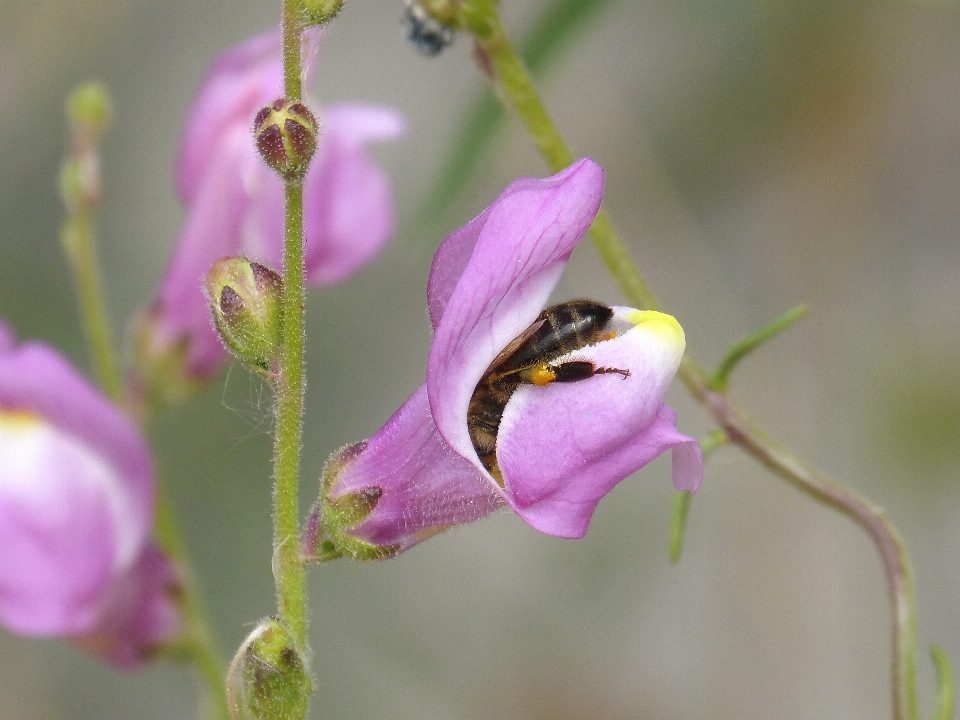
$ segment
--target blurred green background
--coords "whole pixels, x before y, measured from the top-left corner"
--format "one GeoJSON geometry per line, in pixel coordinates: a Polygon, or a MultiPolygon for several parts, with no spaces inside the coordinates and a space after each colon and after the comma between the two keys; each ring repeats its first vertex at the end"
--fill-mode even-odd
{"type": "MultiPolygon", "coordinates": [[[[745,362],[734,377],[734,394],[773,435],[884,506],[907,540],[918,580],[920,709],[926,716],[934,686],[926,645],[937,640],[960,665],[960,6],[952,2],[850,2],[819,0],[607,1],[580,27],[542,81],[548,105],[576,154],[594,156],[607,170],[606,206],[663,304],[683,322],[691,350],[713,364],[734,340],[799,301],[812,306],[806,319],[745,362]]],[[[507,513],[449,532],[393,561],[379,564],[333,563],[310,571],[311,638],[317,682],[312,718],[416,720],[576,720],[599,718],[889,718],[888,604],[880,564],[867,537],[842,517],[811,502],[732,448],[716,453],[692,509],[685,555],[677,567],[666,560],[672,486],[663,458],[622,484],[601,504],[588,537],[575,543],[540,535],[507,513]]],[[[0,311],[21,337],[45,339],[88,368],[57,232],[62,215],[54,181],[65,146],[62,99],[75,83],[98,77],[114,94],[117,121],[106,143],[101,249],[116,337],[125,339],[135,310],[149,301],[184,215],[172,191],[172,165],[182,117],[213,55],[278,21],[280,2],[101,0],[2,0],[0,15],[0,311]]],[[[423,296],[431,254],[442,238],[478,212],[514,177],[547,172],[511,118],[451,209],[427,224],[421,213],[470,102],[485,89],[466,38],[430,61],[401,40],[401,0],[349,0],[324,45],[312,90],[319,103],[353,99],[396,106],[410,122],[405,139],[374,151],[395,180],[399,231],[384,256],[343,285],[310,293],[303,502],[312,501],[324,460],[337,447],[372,435],[422,380],[430,336],[423,296]]],[[[274,606],[270,562],[270,394],[235,366],[201,398],[161,417],[149,428],[161,472],[175,499],[225,654],[274,606]]],[[[164,663],[136,674],[116,674],[63,642],[23,639],[0,631],[0,720],[195,718],[198,689],[190,670],[164,663]]],[[[555,296],[622,301],[588,244],[577,252],[555,296]]],[[[508,26],[517,37],[530,29],[547,1],[503,0],[508,26]]],[[[679,386],[670,395],[684,431],[702,436],[711,426],[679,386]]]]}

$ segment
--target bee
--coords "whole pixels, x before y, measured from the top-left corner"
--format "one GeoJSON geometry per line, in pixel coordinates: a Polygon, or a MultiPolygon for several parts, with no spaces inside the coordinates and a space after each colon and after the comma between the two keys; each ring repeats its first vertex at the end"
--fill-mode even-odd
{"type": "Polygon", "coordinates": [[[468,430],[475,450],[484,467],[502,484],[495,451],[497,435],[504,410],[512,394],[524,384],[544,386],[554,382],[578,382],[600,374],[617,373],[625,378],[630,375],[629,370],[601,367],[588,360],[568,360],[558,363],[553,362],[566,354],[615,336],[615,332],[606,331],[614,312],[610,307],[596,301],[581,299],[557,304],[544,309],[533,324],[506,346],[489,365],[472,394],[467,415],[468,430]]]}

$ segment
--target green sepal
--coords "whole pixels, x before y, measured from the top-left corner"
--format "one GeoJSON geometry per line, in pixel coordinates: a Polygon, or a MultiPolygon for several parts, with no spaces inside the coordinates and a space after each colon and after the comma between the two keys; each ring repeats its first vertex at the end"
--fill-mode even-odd
{"type": "Polygon", "coordinates": [[[334,19],[343,7],[344,0],[301,0],[301,16],[304,27],[324,24],[334,19]]]}
{"type": "Polygon", "coordinates": [[[350,534],[349,530],[362,522],[375,509],[383,491],[378,487],[365,488],[358,491],[331,498],[329,493],[339,475],[366,447],[365,441],[342,448],[331,456],[325,467],[322,479],[320,496],[311,511],[301,543],[305,560],[319,562],[347,556],[357,560],[379,560],[391,557],[399,551],[399,545],[376,545],[350,534]]]}
{"type": "Polygon", "coordinates": [[[288,627],[279,618],[271,617],[262,621],[240,648],[236,660],[239,676],[234,678],[240,682],[243,709],[248,716],[260,720],[301,720],[306,717],[309,700],[312,690],[312,681],[303,652],[298,647],[288,627]]]}

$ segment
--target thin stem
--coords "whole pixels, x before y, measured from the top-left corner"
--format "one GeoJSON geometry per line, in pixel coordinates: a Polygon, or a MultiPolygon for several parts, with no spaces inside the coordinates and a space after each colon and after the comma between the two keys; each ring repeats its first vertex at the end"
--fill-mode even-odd
{"type": "MultiPolygon", "coordinates": [[[[494,6],[483,2],[477,2],[475,7],[464,10],[468,25],[477,37],[478,44],[493,66],[497,91],[504,103],[514,108],[552,171],[558,172],[571,164],[575,158],[554,124],[541,100],[531,77],[511,44],[494,6]]],[[[656,310],[660,307],[644,279],[636,270],[609,217],[601,207],[589,231],[595,247],[626,297],[638,308],[656,310]]]]}
{"type": "MultiPolygon", "coordinates": [[[[134,414],[125,393],[116,353],[111,340],[103,295],[94,219],[100,203],[100,171],[99,144],[109,118],[109,96],[102,87],[87,84],[74,90],[69,107],[86,111],[80,114],[70,113],[74,135],[74,149],[61,170],[61,191],[69,213],[61,229],[61,243],[74,276],[80,313],[91,354],[103,388],[115,404],[134,414]],[[101,113],[90,112],[96,105],[101,113]],[[99,123],[91,124],[98,117],[99,123]]],[[[175,649],[190,659],[197,667],[208,690],[210,701],[208,717],[212,720],[226,720],[229,716],[226,705],[222,660],[216,651],[206,616],[202,609],[191,564],[163,484],[158,477],[157,486],[157,503],[154,537],[156,543],[179,572],[180,593],[177,599],[185,629],[175,649]]]]}
{"type": "MultiPolygon", "coordinates": [[[[850,517],[870,535],[879,551],[886,575],[892,610],[892,685],[895,720],[915,720],[917,716],[915,681],[915,614],[913,581],[907,554],[898,532],[881,510],[858,494],[803,463],[764,434],[723,394],[710,390],[708,374],[687,353],[678,374],[693,394],[711,413],[731,440],[798,489],[850,517]]],[[[493,80],[502,99],[516,110],[550,168],[555,172],[570,164],[573,157],[546,111],[528,74],[511,46],[492,0],[474,0],[463,7],[464,19],[493,70],[493,80]]],[[[641,309],[658,309],[659,305],[635,266],[612,225],[604,214],[598,214],[591,231],[594,244],[627,299],[641,309]]]]}
{"type": "Polygon", "coordinates": [[[945,651],[938,645],[934,644],[931,648],[931,653],[937,672],[937,686],[938,690],[935,705],[931,715],[931,720],[954,720],[954,711],[955,692],[953,678],[953,673],[949,657],[945,651]]]}
{"type": "Polygon", "coordinates": [[[91,356],[102,387],[109,397],[118,405],[124,405],[124,390],[116,355],[110,335],[109,326],[102,289],[92,208],[80,208],[66,220],[61,230],[61,244],[69,262],[76,286],[78,307],[91,356]]]}
{"type": "Polygon", "coordinates": [[[185,627],[182,641],[183,651],[195,664],[207,687],[210,704],[208,715],[210,719],[225,720],[230,717],[226,702],[226,692],[224,676],[224,663],[216,649],[209,628],[209,620],[199,598],[194,572],[168,497],[163,484],[158,482],[157,514],[155,528],[155,537],[159,546],[179,570],[182,590],[179,601],[185,627]]]}
{"type": "Polygon", "coordinates": [[[301,48],[302,25],[299,0],[283,0],[282,40],[284,93],[285,97],[291,100],[297,101],[301,99],[302,91],[302,71],[301,48]]]}
{"type": "MultiPolygon", "coordinates": [[[[285,184],[285,197],[283,327],[283,345],[279,360],[279,376],[276,382],[277,395],[274,464],[275,480],[274,503],[274,571],[279,613],[301,646],[305,647],[306,621],[305,568],[299,553],[298,482],[304,389],[303,366],[304,261],[303,252],[303,186],[296,181],[285,184]]],[[[299,4],[296,0],[284,0],[283,44],[285,95],[291,99],[299,99],[301,94],[301,54],[299,4]]]]}
{"type": "Polygon", "coordinates": [[[711,413],[731,440],[772,471],[806,494],[846,515],[863,528],[872,539],[880,555],[886,577],[892,612],[892,644],[891,667],[894,716],[897,720],[915,720],[917,716],[916,691],[916,618],[913,576],[907,552],[900,534],[882,510],[856,491],[841,484],[801,460],[772,439],[752,422],[726,395],[709,389],[707,376],[691,363],[685,363],[681,376],[693,394],[711,413]]]}

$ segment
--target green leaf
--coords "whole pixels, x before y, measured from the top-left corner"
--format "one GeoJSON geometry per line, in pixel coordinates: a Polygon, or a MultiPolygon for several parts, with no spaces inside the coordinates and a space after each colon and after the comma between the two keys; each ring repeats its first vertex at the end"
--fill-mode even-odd
{"type": "Polygon", "coordinates": [[[805,315],[809,309],[807,305],[797,305],[779,316],[764,326],[740,341],[732,348],[722,360],[711,378],[710,385],[711,389],[717,391],[723,391],[727,388],[730,373],[743,358],[762,344],[795,323],[805,315]]]}

